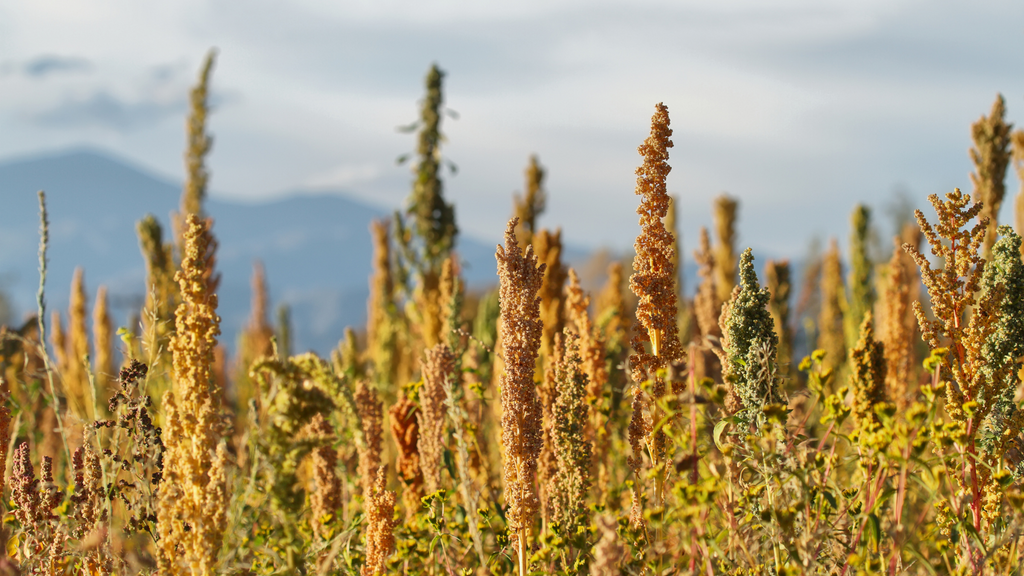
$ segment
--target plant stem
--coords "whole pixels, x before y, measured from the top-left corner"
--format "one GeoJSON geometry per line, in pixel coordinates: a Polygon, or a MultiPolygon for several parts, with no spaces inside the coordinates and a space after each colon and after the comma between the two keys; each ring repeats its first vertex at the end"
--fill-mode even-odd
{"type": "Polygon", "coordinates": [[[68,465],[72,462],[71,454],[63,424],[63,420],[60,413],[60,403],[55,389],[53,373],[45,341],[46,336],[45,323],[45,284],[47,273],[47,255],[49,231],[45,192],[40,190],[38,195],[40,214],[40,230],[39,263],[40,280],[37,295],[37,305],[39,340],[39,352],[44,364],[44,368],[50,388],[52,407],[57,425],[62,441],[68,465]]]}

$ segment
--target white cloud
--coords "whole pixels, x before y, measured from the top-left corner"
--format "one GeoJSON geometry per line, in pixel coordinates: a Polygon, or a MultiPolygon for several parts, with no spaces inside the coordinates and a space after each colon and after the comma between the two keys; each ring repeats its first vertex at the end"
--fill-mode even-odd
{"type": "Polygon", "coordinates": [[[374,164],[343,164],[325,171],[316,173],[307,178],[303,185],[315,189],[324,189],[329,188],[344,189],[354,185],[374,180],[382,174],[381,166],[374,164]]]}

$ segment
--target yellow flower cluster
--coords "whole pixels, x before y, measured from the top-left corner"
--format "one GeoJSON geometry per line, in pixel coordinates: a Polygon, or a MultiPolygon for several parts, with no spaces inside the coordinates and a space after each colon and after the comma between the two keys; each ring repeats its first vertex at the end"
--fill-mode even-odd
{"type": "Polygon", "coordinates": [[[208,289],[210,235],[207,222],[191,214],[187,220],[184,252],[180,270],[175,276],[180,285],[181,301],[176,312],[176,329],[170,345],[174,368],[173,389],[164,395],[167,414],[165,434],[164,479],[161,484],[157,511],[158,529],[161,535],[158,557],[161,571],[170,575],[204,576],[215,573],[217,555],[226,524],[227,499],[225,469],[227,456],[220,416],[221,392],[212,370],[220,320],[216,313],[217,296],[208,289]]]}

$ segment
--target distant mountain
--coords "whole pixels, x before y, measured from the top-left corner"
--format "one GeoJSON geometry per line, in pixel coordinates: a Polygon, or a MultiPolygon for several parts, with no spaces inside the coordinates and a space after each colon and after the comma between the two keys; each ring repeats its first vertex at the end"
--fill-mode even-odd
{"type": "MultiPolygon", "coordinates": [[[[35,311],[35,292],[38,286],[37,257],[39,223],[36,190],[46,190],[50,227],[47,308],[66,312],[71,275],[76,266],[83,266],[91,299],[100,283],[108,286],[115,323],[125,325],[144,297],[144,266],[135,231],[135,223],[149,212],[157,216],[169,238],[169,216],[179,203],[181,186],[106,153],[89,148],[0,162],[0,287],[9,296],[18,314],[35,311]]],[[[389,211],[360,202],[340,192],[296,192],[274,202],[248,204],[209,199],[205,208],[215,221],[214,232],[219,242],[217,265],[222,274],[220,295],[223,341],[231,347],[248,314],[253,261],[261,259],[267,269],[272,304],[290,304],[296,350],[313,349],[323,354],[335,346],[347,325],[359,326],[365,321],[372,248],[368,222],[388,215],[389,211]]],[[[460,236],[457,246],[469,284],[478,286],[495,282],[494,244],[460,236]]]]}

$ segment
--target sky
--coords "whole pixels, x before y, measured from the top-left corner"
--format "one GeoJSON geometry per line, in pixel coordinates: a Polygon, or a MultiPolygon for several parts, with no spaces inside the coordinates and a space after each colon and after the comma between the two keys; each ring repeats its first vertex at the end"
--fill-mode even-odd
{"type": "MultiPolygon", "coordinates": [[[[86,145],[106,150],[162,175],[181,180],[187,94],[208,48],[219,50],[213,80],[211,194],[224,199],[264,201],[300,190],[340,191],[384,207],[400,207],[411,185],[410,169],[394,161],[414,148],[414,136],[395,129],[415,120],[426,71],[434,62],[445,71],[445,98],[454,115],[444,120],[445,155],[459,168],[445,178],[445,194],[455,203],[461,231],[485,239],[499,240],[531,153],[547,168],[548,209],[539,224],[562,227],[565,240],[583,247],[628,248],[638,232],[634,172],[656,102],[668,105],[674,131],[669,191],[678,195],[686,256],[695,244],[699,226],[710,224],[713,197],[725,191],[741,200],[739,243],[771,256],[802,257],[811,238],[848,237],[850,211],[860,201],[873,207],[880,236],[888,236],[897,196],[925,209],[926,195],[970,188],[970,124],[989,111],[997,92],[1006,96],[1009,120],[1024,124],[1024,1],[806,0],[637,1],[525,0],[505,3],[458,0],[278,1],[0,0],[0,160],[86,145]]],[[[1002,221],[1012,220],[1012,198],[1019,185],[1011,173],[1002,221]]]]}

